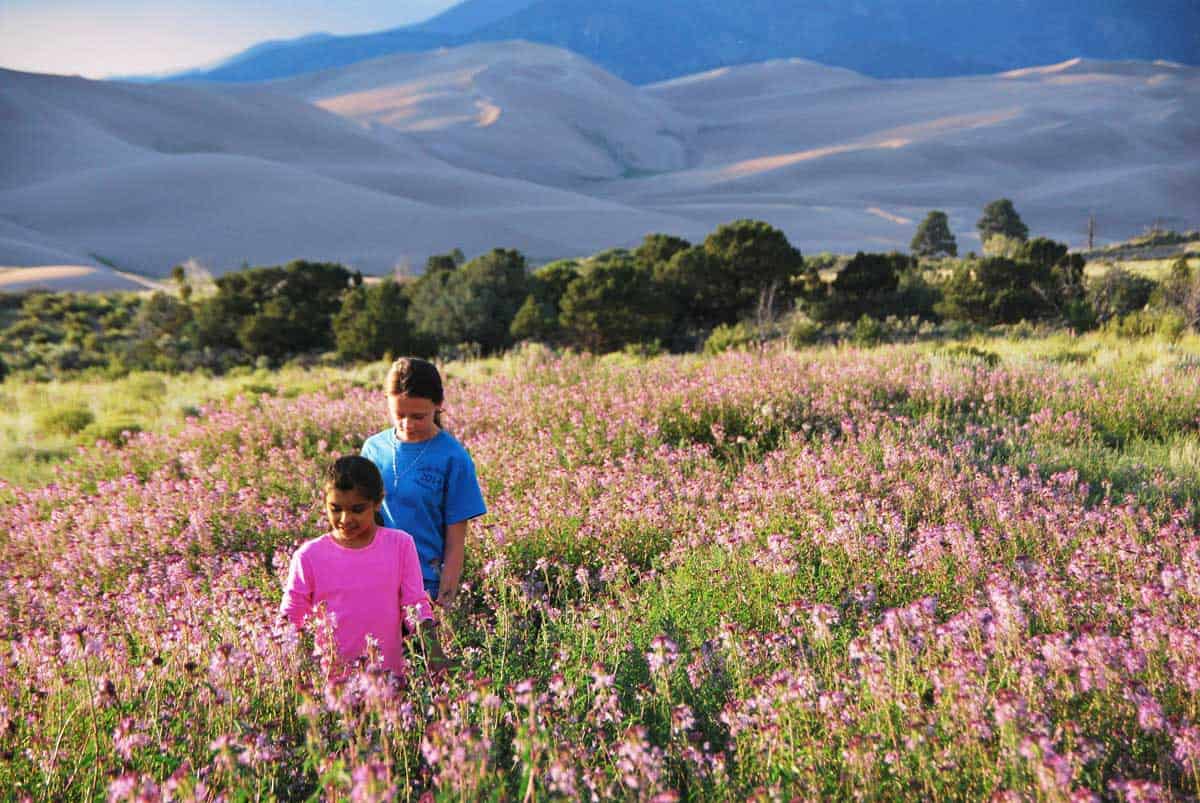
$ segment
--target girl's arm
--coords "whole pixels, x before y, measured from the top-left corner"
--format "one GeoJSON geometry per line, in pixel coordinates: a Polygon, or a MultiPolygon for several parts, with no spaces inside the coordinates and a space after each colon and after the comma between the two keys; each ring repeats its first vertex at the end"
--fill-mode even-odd
{"type": "Polygon", "coordinates": [[[405,631],[412,633],[418,648],[425,657],[429,668],[435,671],[445,668],[447,662],[438,637],[429,598],[424,589],[419,560],[415,545],[410,535],[401,531],[402,539],[400,548],[401,572],[400,598],[405,621],[402,625],[402,637],[405,631]]]}
{"type": "Polygon", "coordinates": [[[473,461],[464,449],[461,454],[450,462],[445,495],[443,501],[444,521],[453,522],[445,527],[444,542],[438,600],[439,605],[448,606],[453,603],[461,582],[464,564],[465,545],[468,532],[468,522],[472,519],[487,513],[473,461]]]}
{"type": "Polygon", "coordinates": [[[443,607],[449,607],[453,605],[460,585],[464,561],[467,532],[469,521],[464,520],[446,526],[443,557],[437,603],[443,607]]]}
{"type": "Polygon", "coordinates": [[[285,618],[293,623],[297,628],[302,627],[304,621],[312,609],[313,591],[308,577],[309,573],[303,563],[299,551],[292,558],[289,568],[288,578],[285,583],[279,611],[279,615],[281,619],[285,618]]]}

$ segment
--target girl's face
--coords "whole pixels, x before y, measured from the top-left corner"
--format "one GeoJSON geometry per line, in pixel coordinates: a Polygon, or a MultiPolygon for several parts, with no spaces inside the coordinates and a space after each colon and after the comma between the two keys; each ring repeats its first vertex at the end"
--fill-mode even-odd
{"type": "Polygon", "coordinates": [[[325,512],[331,528],[334,539],[341,545],[352,548],[360,548],[368,546],[373,540],[376,528],[375,515],[380,509],[382,503],[366,498],[358,489],[344,490],[333,487],[327,487],[325,493],[325,512]]]}
{"type": "Polygon", "coordinates": [[[425,398],[400,394],[388,394],[388,410],[399,440],[406,442],[420,442],[433,437],[440,431],[435,421],[435,415],[441,406],[425,398]]]}

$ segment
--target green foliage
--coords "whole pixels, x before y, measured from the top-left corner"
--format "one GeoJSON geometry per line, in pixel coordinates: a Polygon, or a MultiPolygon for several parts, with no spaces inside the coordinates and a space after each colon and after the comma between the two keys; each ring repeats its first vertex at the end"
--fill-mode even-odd
{"type": "Polygon", "coordinates": [[[510,328],[529,291],[525,259],[520,252],[509,249],[494,249],[457,268],[439,267],[418,279],[412,287],[409,317],[418,332],[440,344],[475,343],[487,354],[508,347],[513,341],[510,328]]]}
{"type": "Polygon", "coordinates": [[[371,361],[391,355],[428,353],[413,332],[409,319],[410,300],[403,287],[390,278],[373,285],[365,284],[351,288],[344,297],[341,307],[331,320],[333,335],[339,357],[346,360],[371,361]]]}
{"type": "Polygon", "coordinates": [[[926,258],[944,256],[957,257],[957,242],[950,228],[947,214],[940,210],[932,210],[919,225],[910,244],[910,249],[914,256],[926,258]]]}
{"type": "Polygon", "coordinates": [[[1187,257],[1181,256],[1171,264],[1167,277],[1157,289],[1151,301],[1154,306],[1166,309],[1174,309],[1181,314],[1191,327],[1200,329],[1200,275],[1190,268],[1187,257]]]}
{"type": "Polygon", "coordinates": [[[886,336],[886,329],[880,321],[864,313],[856,322],[853,335],[853,342],[860,346],[873,346],[882,342],[886,336]]]}
{"type": "Polygon", "coordinates": [[[133,319],[133,334],[122,356],[129,366],[168,371],[186,366],[189,352],[194,350],[196,335],[192,307],[184,301],[162,292],[156,292],[141,302],[133,319]]]}
{"type": "MultiPolygon", "coordinates": [[[[717,260],[728,277],[727,284],[730,288],[736,317],[758,312],[761,307],[770,307],[772,303],[785,300],[792,276],[800,275],[804,265],[801,253],[789,243],[783,232],[762,221],[742,219],[720,226],[704,240],[703,249],[717,260]]],[[[770,314],[770,308],[763,311],[770,314]]]]}
{"type": "Polygon", "coordinates": [[[808,316],[802,313],[793,315],[788,326],[787,335],[787,341],[792,348],[799,349],[813,345],[819,341],[822,331],[821,325],[808,316]]]}
{"type": "Polygon", "coordinates": [[[633,253],[635,260],[644,268],[654,270],[657,266],[667,263],[678,253],[688,249],[692,246],[687,240],[675,236],[659,233],[647,234],[643,241],[633,253]]]}
{"type": "Polygon", "coordinates": [[[664,303],[672,312],[675,319],[675,327],[679,332],[694,329],[706,330],[718,325],[736,321],[740,306],[732,274],[726,269],[726,265],[701,245],[677,251],[668,261],[656,263],[652,268],[655,286],[662,295],[664,303]]]}
{"type": "Polygon", "coordinates": [[[660,337],[669,323],[669,318],[652,292],[653,278],[650,272],[638,265],[632,256],[626,255],[587,265],[567,287],[561,299],[560,325],[572,342],[595,353],[618,350],[630,343],[649,341],[660,337]]]}
{"type": "Polygon", "coordinates": [[[1026,240],[1028,236],[1028,229],[1016,211],[1011,200],[1006,198],[1002,198],[991,202],[986,205],[981,216],[976,225],[982,241],[986,244],[990,238],[996,235],[1003,235],[1022,241],[1026,240]]]}
{"type": "Polygon", "coordinates": [[[1174,282],[1186,283],[1191,281],[1193,272],[1186,256],[1181,256],[1172,262],[1169,272],[1170,280],[1174,282]]]}
{"type": "Polygon", "coordinates": [[[152,373],[136,373],[128,376],[122,383],[126,394],[137,402],[148,404],[155,407],[162,402],[167,393],[167,385],[162,376],[152,373]]]}
{"type": "Polygon", "coordinates": [[[838,273],[831,286],[827,298],[822,302],[809,304],[814,316],[824,321],[855,321],[864,315],[879,317],[902,312],[898,292],[901,274],[912,269],[912,260],[907,256],[897,253],[886,254],[858,252],[838,273]]]}
{"type": "Polygon", "coordinates": [[[978,362],[990,368],[999,364],[1000,358],[996,352],[971,345],[962,343],[956,343],[941,349],[937,353],[941,356],[954,361],[978,362]]]}
{"type": "Polygon", "coordinates": [[[0,333],[0,351],[9,367],[16,370],[48,369],[52,372],[66,372],[105,367],[118,359],[134,335],[130,325],[140,300],[135,294],[50,293],[43,291],[34,291],[26,294],[8,297],[5,303],[5,318],[11,322],[0,333]]]}
{"type": "Polygon", "coordinates": [[[283,266],[251,268],[223,275],[216,280],[217,290],[215,295],[201,302],[196,314],[200,344],[214,347],[237,348],[252,356],[278,360],[295,353],[328,350],[334,346],[331,321],[341,307],[343,294],[352,286],[361,283],[361,277],[336,264],[295,261],[283,266]]]}
{"type": "Polygon", "coordinates": [[[884,294],[893,292],[898,286],[900,269],[907,265],[907,260],[899,254],[887,255],[874,253],[868,254],[860,251],[838,274],[832,286],[834,292],[850,299],[862,299],[875,294],[884,294]]]}
{"type": "Polygon", "coordinates": [[[125,444],[131,436],[144,430],[141,422],[128,416],[118,415],[111,418],[105,418],[94,422],[81,431],[79,440],[88,443],[103,441],[119,446],[125,444]]]}
{"type": "Polygon", "coordinates": [[[1115,266],[1104,273],[1089,280],[1087,284],[1087,297],[1098,324],[1103,324],[1113,319],[1122,317],[1145,307],[1149,302],[1157,284],[1149,279],[1126,270],[1119,266],[1115,266]]]}
{"type": "Polygon", "coordinates": [[[757,334],[753,327],[744,321],[733,325],[721,324],[715,327],[705,342],[703,350],[705,354],[712,355],[718,354],[731,349],[741,349],[755,344],[758,339],[757,334]]]}
{"type": "Polygon", "coordinates": [[[1068,245],[1043,237],[1038,237],[1021,243],[1014,257],[1043,267],[1050,268],[1064,261],[1068,255],[1068,245]]]}
{"type": "Polygon", "coordinates": [[[80,404],[61,404],[38,411],[35,416],[35,423],[38,430],[42,433],[70,436],[82,431],[95,421],[95,415],[89,408],[80,404]]]}
{"type": "Polygon", "coordinates": [[[465,256],[461,249],[455,248],[449,253],[437,255],[431,255],[426,262],[425,274],[427,275],[444,271],[453,271],[462,266],[465,262],[465,256]]]}
{"type": "Polygon", "coordinates": [[[929,279],[929,275],[937,275],[932,272],[928,272],[915,264],[899,271],[897,287],[893,298],[885,308],[891,315],[902,318],[917,318],[924,321],[934,321],[938,319],[936,308],[942,297],[940,287],[929,279]]]}
{"type": "Polygon", "coordinates": [[[959,266],[942,286],[943,297],[936,310],[945,318],[971,321],[988,325],[1046,318],[1055,312],[1044,288],[1051,287],[1052,277],[1049,269],[1026,262],[1019,262],[1001,257],[991,257],[976,261],[968,261],[959,266]]]}
{"type": "Polygon", "coordinates": [[[548,304],[539,304],[535,296],[530,293],[518,310],[510,326],[510,333],[516,341],[535,341],[545,343],[550,342],[559,329],[557,310],[548,304]]]}
{"type": "Polygon", "coordinates": [[[568,286],[579,275],[579,264],[573,260],[560,260],[546,265],[533,272],[528,278],[529,294],[517,312],[510,327],[510,333],[515,340],[531,340],[549,344],[558,344],[564,340],[563,330],[559,322],[561,299],[568,286]]]}
{"type": "Polygon", "coordinates": [[[1123,316],[1109,320],[1104,328],[1106,332],[1125,338],[1160,338],[1169,342],[1177,341],[1188,328],[1188,322],[1179,311],[1171,309],[1162,310],[1146,309],[1139,309],[1123,316]]]}

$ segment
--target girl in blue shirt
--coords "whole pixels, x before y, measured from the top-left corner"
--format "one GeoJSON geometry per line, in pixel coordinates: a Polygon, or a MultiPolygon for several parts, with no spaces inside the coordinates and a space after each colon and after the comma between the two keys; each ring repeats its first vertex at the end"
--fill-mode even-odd
{"type": "Polygon", "coordinates": [[[393,426],[366,439],[361,454],[376,464],[384,479],[385,493],[381,512],[384,526],[408,532],[414,539],[420,559],[425,590],[441,607],[453,605],[461,579],[469,520],[487,512],[472,460],[463,446],[448,432],[442,429],[441,412],[444,396],[441,377],[433,363],[417,358],[400,358],[393,363],[385,381],[388,409],[393,426]]]}

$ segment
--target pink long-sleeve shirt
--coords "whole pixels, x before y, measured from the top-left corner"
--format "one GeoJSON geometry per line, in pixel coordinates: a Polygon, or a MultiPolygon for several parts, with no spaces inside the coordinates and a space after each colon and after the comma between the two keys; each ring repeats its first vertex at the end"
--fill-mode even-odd
{"type": "Polygon", "coordinates": [[[306,542],[293,554],[279,612],[299,628],[321,602],[335,618],[334,637],[339,658],[351,662],[365,652],[367,635],[371,635],[379,644],[385,667],[399,674],[406,670],[403,655],[403,633],[407,610],[415,606],[417,619],[432,619],[432,607],[423,586],[419,559],[412,537],[404,531],[378,527],[369,546],[355,549],[340,545],[328,534],[306,542]]]}

